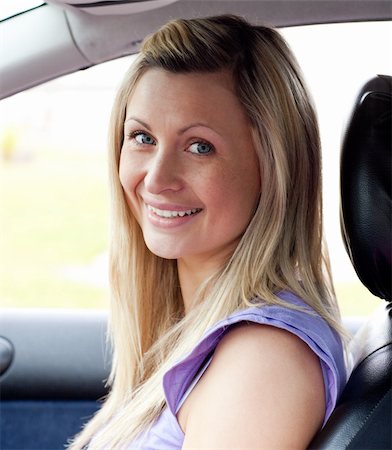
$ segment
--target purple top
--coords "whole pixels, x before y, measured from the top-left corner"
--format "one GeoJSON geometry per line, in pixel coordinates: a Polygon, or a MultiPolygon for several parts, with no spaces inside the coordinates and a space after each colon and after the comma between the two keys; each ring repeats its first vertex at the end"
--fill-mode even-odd
{"type": "Polygon", "coordinates": [[[285,307],[273,305],[257,306],[235,312],[228,317],[220,321],[208,331],[190,353],[181,359],[166,372],[163,378],[163,387],[168,406],[154,423],[151,428],[137,437],[126,449],[159,450],[181,450],[184,438],[184,434],[179,425],[176,415],[184,400],[193,388],[212,359],[212,354],[220,341],[233,325],[242,322],[250,322],[273,326],[289,331],[303,340],[315,353],[320,359],[324,381],[325,389],[326,406],[324,424],[335,407],[337,399],[346,382],[346,371],[344,361],[342,344],[339,337],[320,316],[316,314],[299,298],[287,292],[281,292],[278,296],[287,302],[307,308],[312,313],[289,309],[285,307]]]}

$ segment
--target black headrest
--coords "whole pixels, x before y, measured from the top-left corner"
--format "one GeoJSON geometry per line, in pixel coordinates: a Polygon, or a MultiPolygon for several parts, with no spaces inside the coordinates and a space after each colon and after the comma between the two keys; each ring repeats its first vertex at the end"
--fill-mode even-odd
{"type": "Polygon", "coordinates": [[[373,294],[388,301],[391,301],[391,284],[392,274],[391,269],[392,241],[391,214],[391,166],[392,76],[378,76],[365,84],[358,97],[351,119],[348,125],[342,148],[341,163],[341,222],[342,232],[348,254],[361,281],[373,294]]]}

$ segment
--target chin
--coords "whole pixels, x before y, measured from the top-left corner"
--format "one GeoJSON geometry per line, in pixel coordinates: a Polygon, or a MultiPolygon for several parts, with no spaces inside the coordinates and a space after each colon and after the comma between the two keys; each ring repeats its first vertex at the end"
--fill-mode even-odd
{"type": "Polygon", "coordinates": [[[173,248],[168,248],[164,246],[162,246],[162,244],[158,245],[154,245],[150,243],[146,242],[146,245],[149,250],[155,255],[161,258],[170,260],[177,259],[181,256],[178,252],[179,251],[173,251],[173,248]]]}

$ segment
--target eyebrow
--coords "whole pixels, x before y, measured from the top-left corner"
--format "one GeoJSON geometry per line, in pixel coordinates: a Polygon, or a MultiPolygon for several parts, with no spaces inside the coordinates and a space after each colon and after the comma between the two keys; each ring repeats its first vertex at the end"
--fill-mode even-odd
{"type": "Polygon", "coordinates": [[[143,121],[142,120],[135,117],[130,117],[126,119],[124,123],[126,123],[131,120],[135,121],[141,124],[141,125],[149,130],[151,130],[151,129],[148,124],[143,121]]]}
{"type": "MultiPolygon", "coordinates": [[[[190,124],[182,128],[178,131],[178,135],[180,135],[184,133],[190,129],[196,127],[203,127],[207,128],[220,135],[217,131],[213,129],[205,123],[201,122],[197,122],[190,124]]],[[[132,116],[125,120],[125,123],[131,120],[135,121],[139,123],[148,130],[151,131],[151,128],[147,123],[140,119],[132,116]]]]}

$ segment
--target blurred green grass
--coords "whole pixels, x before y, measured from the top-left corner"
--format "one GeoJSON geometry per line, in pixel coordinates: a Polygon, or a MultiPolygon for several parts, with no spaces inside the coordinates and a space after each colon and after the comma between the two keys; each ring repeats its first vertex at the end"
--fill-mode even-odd
{"type": "Polygon", "coordinates": [[[342,317],[347,316],[367,316],[380,306],[384,301],[373,295],[363,286],[359,280],[355,282],[345,283],[335,283],[335,289],[341,312],[342,317]]]}
{"type": "MultiPolygon", "coordinates": [[[[93,269],[94,261],[106,252],[108,238],[108,199],[105,155],[101,152],[51,151],[41,150],[26,158],[4,161],[0,163],[1,234],[0,243],[1,266],[0,289],[0,307],[106,308],[108,304],[108,292],[102,281],[102,273],[97,274],[97,283],[68,276],[66,271],[73,268],[93,269]]],[[[358,282],[336,283],[336,290],[343,317],[349,315],[366,316],[377,307],[380,301],[372,295],[358,282]]]]}
{"type": "Polygon", "coordinates": [[[108,224],[108,208],[106,166],[105,158],[102,153],[84,152],[54,152],[43,151],[20,159],[3,161],[0,166],[1,207],[0,218],[1,233],[0,250],[1,258],[0,307],[35,307],[88,308],[105,307],[107,303],[107,290],[101,287],[67,278],[64,274],[65,268],[90,265],[97,256],[105,252],[107,248],[108,224]]]}

